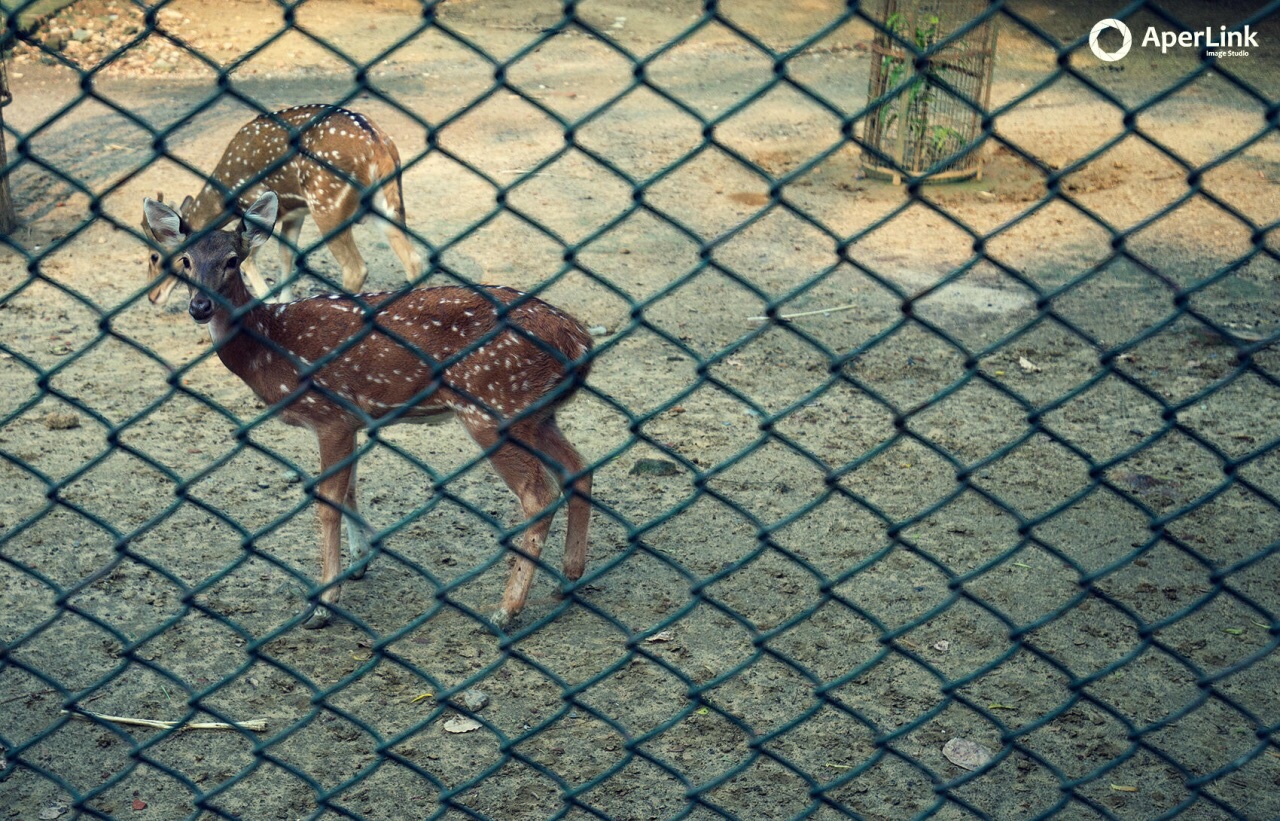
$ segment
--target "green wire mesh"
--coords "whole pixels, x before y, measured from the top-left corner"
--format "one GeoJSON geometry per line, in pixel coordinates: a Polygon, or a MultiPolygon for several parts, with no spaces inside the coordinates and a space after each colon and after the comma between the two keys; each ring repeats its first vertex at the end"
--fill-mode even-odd
{"type": "MultiPolygon", "coordinates": [[[[506,54],[493,54],[439,2],[424,3],[398,42],[357,60],[307,26],[308,2],[272,4],[282,23],[229,65],[183,41],[160,5],[129,4],[144,22],[101,63],[83,69],[8,18],[6,50],[18,40],[81,74],[80,98],[47,102],[36,128],[5,127],[16,201],[36,174],[84,198],[89,206],[48,242],[10,233],[3,286],[0,549],[6,595],[0,675],[0,808],[12,817],[361,818],[1264,818],[1280,816],[1278,502],[1274,215],[1260,220],[1214,180],[1230,164],[1268,156],[1280,112],[1275,93],[1228,61],[1204,55],[1150,98],[1129,99],[1087,62],[1088,32],[1063,42],[1020,3],[992,2],[968,25],[913,56],[919,68],[954,39],[992,21],[1055,57],[1053,70],[982,114],[978,149],[1029,170],[1037,186],[1008,220],[971,225],[954,204],[987,190],[927,188],[923,178],[976,149],[966,143],[918,174],[901,168],[906,190],[866,222],[814,205],[814,180],[860,196],[854,173],[868,114],[909,90],[902,84],[872,100],[829,40],[851,24],[884,33],[877,11],[851,2],[786,49],[740,19],[739,5],[713,0],[664,18],[672,35],[652,50],[631,47],[589,3],[543,4],[506,54]],[[108,225],[138,238],[136,206],[113,203],[154,162],[202,174],[178,147],[220,105],[267,114],[269,83],[235,74],[293,30],[343,68],[323,101],[359,109],[375,103],[423,136],[421,151],[397,128],[406,175],[440,181],[439,199],[477,206],[439,231],[411,208],[407,226],[426,253],[431,283],[500,281],[521,271],[467,264],[496,238],[523,238],[493,255],[538,260],[529,290],[561,305],[610,305],[587,395],[564,427],[575,441],[594,428],[595,514],[588,574],[559,599],[555,534],[528,612],[504,632],[484,620],[521,525],[507,525],[508,497],[485,475],[483,455],[401,430],[373,430],[359,450],[377,549],[368,579],[347,583],[340,624],[318,634],[297,630],[301,605],[314,597],[314,444],[284,428],[223,371],[206,339],[156,334],[179,325],[145,304],[146,283],[121,277],[107,303],[63,277],[62,262],[108,225]],[[1003,130],[1062,84],[1102,105],[1121,125],[1089,154],[1056,168],[1003,130]],[[217,78],[195,104],[159,98],[137,111],[103,88],[104,68],[158,35],[217,78]],[[1120,223],[1086,197],[1089,175],[1130,144],[1157,158],[1178,190],[1137,224],[1120,223]],[[432,37],[485,74],[463,105],[427,115],[392,90],[432,78],[377,73],[420,37],[432,37]],[[1251,135],[1203,158],[1176,149],[1160,107],[1207,80],[1233,96],[1251,135]],[[787,163],[744,149],[742,123],[779,98],[822,112],[831,139],[787,163]],[[626,77],[596,105],[554,104],[536,90],[563,37],[579,37],[626,77]],[[72,167],[48,155],[41,142],[88,100],[147,137],[145,156],[83,150],[72,167]],[[741,87],[722,98],[669,71],[714,31],[742,55],[741,87]],[[599,149],[601,129],[627,133],[629,108],[641,99],[684,124],[632,156],[599,149]],[[1064,215],[1089,223],[1096,243],[1053,251],[1044,265],[1011,265],[1008,240],[1041,241],[1064,215]],[[510,170],[459,149],[449,137],[474,123],[512,131],[510,170]],[[1202,221],[1239,234],[1240,253],[1186,260],[1175,240],[1202,221]],[[538,204],[573,191],[585,168],[613,205],[578,200],[584,221],[567,230],[538,204]],[[670,193],[686,173],[738,196],[743,212],[730,220],[670,193]],[[906,282],[885,263],[905,245],[938,259],[934,276],[906,282]],[[544,145],[493,113],[504,100],[554,138],[544,145]],[[188,723],[262,718],[266,730],[184,731],[188,723]],[[1003,290],[1024,307],[998,316],[976,302],[1003,290]],[[140,729],[95,714],[176,720],[173,729],[140,729]],[[656,286],[627,265],[628,256],[663,261],[656,286]],[[953,739],[978,744],[990,755],[958,767],[953,739]],[[109,373],[98,358],[125,351],[137,373],[109,373]],[[48,467],[48,452],[80,452],[70,468],[48,467]],[[811,60],[844,79],[818,83],[811,60]],[[903,223],[929,231],[886,235],[903,223]]],[[[1138,2],[1098,14],[1176,29],[1181,21],[1162,6],[1138,2]]],[[[302,271],[323,289],[339,288],[317,240],[300,246],[302,271]]],[[[1278,2],[1229,25],[1273,26],[1278,2]]]]}

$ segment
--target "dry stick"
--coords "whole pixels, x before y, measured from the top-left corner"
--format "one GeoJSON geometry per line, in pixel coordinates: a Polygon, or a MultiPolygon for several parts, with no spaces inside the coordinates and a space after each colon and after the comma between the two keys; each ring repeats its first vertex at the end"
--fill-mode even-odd
{"type": "Polygon", "coordinates": [[[50,688],[14,696],[0,701],[0,705],[6,704],[23,699],[32,698],[56,693],[55,689],[50,688]]]}
{"type": "MultiPolygon", "coordinates": [[[[860,302],[831,308],[827,308],[797,313],[780,315],[775,318],[779,320],[789,320],[816,315],[833,313],[850,310],[860,306],[860,302]]],[[[748,317],[748,321],[765,321],[770,318],[766,316],[756,316],[752,317],[748,317]]]]}
{"type": "MultiPolygon", "coordinates": [[[[55,694],[57,690],[50,688],[17,695],[0,701],[0,705],[6,704],[23,699],[40,697],[46,695],[55,694]]],[[[81,703],[87,703],[104,697],[107,693],[103,692],[83,700],[81,703]]]]}
{"type": "Polygon", "coordinates": [[[159,729],[179,728],[183,732],[191,730],[218,730],[243,729],[262,733],[266,728],[266,720],[254,720],[228,723],[218,722],[207,722],[185,723],[113,716],[87,711],[74,712],[63,710],[62,713],[70,715],[74,718],[87,721],[94,719],[127,725],[141,726],[159,729]]]}

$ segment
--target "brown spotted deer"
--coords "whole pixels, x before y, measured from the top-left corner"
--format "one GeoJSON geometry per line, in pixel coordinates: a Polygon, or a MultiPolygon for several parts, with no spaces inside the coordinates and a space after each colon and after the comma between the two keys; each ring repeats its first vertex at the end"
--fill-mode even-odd
{"type": "Polygon", "coordinates": [[[580,322],[542,301],[506,287],[441,287],[352,296],[326,295],[273,306],[254,302],[240,274],[243,261],[268,238],[277,216],[277,197],[268,191],[248,208],[238,230],[209,232],[185,246],[192,229],[177,211],[151,198],[144,201],[144,222],[189,284],[191,317],[209,327],[219,358],[288,424],[311,428],[319,440],[320,469],[316,496],[321,536],[321,596],[305,626],[323,627],[340,595],[340,520],[345,516],[353,562],[348,574],[358,579],[368,559],[370,531],[357,514],[354,451],[358,429],[400,422],[440,422],[455,414],[516,497],[529,520],[494,621],[501,627],[522,610],[552,518],[545,511],[561,494],[547,472],[554,471],[568,496],[568,521],[563,573],[571,581],[581,577],[586,561],[592,475],[557,425],[556,413],[588,375],[591,337],[580,322]]]}
{"type": "MultiPolygon", "coordinates": [[[[235,216],[225,203],[228,192],[239,192],[236,204],[243,212],[267,189],[277,193],[281,215],[282,302],[292,299],[291,277],[297,241],[308,210],[343,272],[343,288],[352,293],[360,291],[367,276],[367,267],[354,241],[350,220],[360,212],[363,193],[369,190],[378,221],[406,271],[410,284],[418,279],[422,266],[420,257],[402,230],[405,220],[398,151],[390,138],[368,116],[337,107],[319,104],[296,106],[258,117],[243,126],[229,144],[212,175],[194,199],[188,196],[178,210],[193,230],[222,226],[235,216]],[[296,153],[290,131],[296,132],[296,153]]],[[[241,267],[259,297],[265,298],[269,290],[251,255],[241,261],[241,267]]],[[[178,280],[169,275],[148,292],[151,303],[163,306],[178,280]]],[[[149,275],[153,281],[163,274],[161,254],[151,251],[149,275]]],[[[144,219],[143,233],[155,242],[144,219]]]]}

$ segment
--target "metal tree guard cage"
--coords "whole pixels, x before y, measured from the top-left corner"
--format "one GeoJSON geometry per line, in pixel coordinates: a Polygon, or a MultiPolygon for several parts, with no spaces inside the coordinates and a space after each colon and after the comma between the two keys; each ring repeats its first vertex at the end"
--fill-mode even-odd
{"type": "Polygon", "coordinates": [[[886,0],[873,46],[863,157],[864,168],[873,175],[891,178],[896,185],[904,175],[926,176],[932,181],[969,179],[981,175],[981,156],[976,149],[981,130],[981,110],[988,107],[996,40],[995,17],[966,29],[987,5],[981,2],[905,2],[886,0]],[[918,69],[916,61],[923,54],[928,60],[918,69]]]}

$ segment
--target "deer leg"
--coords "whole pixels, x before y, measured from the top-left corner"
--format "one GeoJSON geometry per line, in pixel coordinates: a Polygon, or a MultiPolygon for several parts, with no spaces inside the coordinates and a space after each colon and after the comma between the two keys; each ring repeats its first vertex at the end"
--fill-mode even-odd
{"type": "Polygon", "coordinates": [[[349,577],[356,580],[363,578],[368,564],[367,556],[371,553],[373,530],[358,514],[358,504],[356,495],[357,475],[356,464],[352,464],[346,499],[344,503],[343,519],[347,533],[348,549],[350,556],[349,577]]]}
{"type": "Polygon", "coordinates": [[[584,460],[559,428],[552,416],[539,424],[537,447],[540,452],[553,462],[552,468],[559,476],[561,485],[569,496],[568,503],[568,520],[563,570],[564,574],[569,581],[575,581],[581,577],[584,571],[588,552],[588,531],[591,514],[590,496],[592,487],[592,475],[590,471],[583,472],[586,466],[584,460]]]}
{"type": "Polygon", "coordinates": [[[316,605],[303,626],[308,629],[318,629],[328,624],[330,617],[326,604],[335,604],[339,601],[341,590],[336,581],[341,571],[341,546],[340,523],[342,516],[341,506],[348,497],[353,469],[351,463],[334,471],[333,466],[343,462],[355,451],[355,431],[346,429],[319,431],[320,472],[323,477],[318,483],[316,500],[320,531],[321,585],[324,589],[320,596],[320,604],[316,605]]]}
{"type": "Polygon", "coordinates": [[[288,302],[293,300],[293,284],[292,280],[297,244],[306,214],[304,209],[299,208],[284,215],[281,222],[279,250],[282,267],[281,281],[282,286],[279,298],[281,302],[288,302]]]}
{"type": "Polygon", "coordinates": [[[343,221],[351,215],[335,210],[323,211],[316,209],[312,213],[317,226],[324,238],[327,246],[343,270],[343,289],[350,293],[358,293],[363,286],[367,273],[367,267],[354,240],[354,233],[350,224],[343,227],[343,221]]]}
{"type": "MultiPolygon", "coordinates": [[[[512,438],[521,443],[505,442],[490,454],[489,459],[495,471],[516,495],[526,520],[536,517],[555,501],[558,494],[540,459],[526,448],[536,444],[536,425],[532,423],[517,423],[511,427],[512,438]]],[[[521,545],[515,552],[500,608],[489,617],[496,626],[503,627],[523,609],[531,587],[536,565],[551,527],[551,517],[547,515],[525,529],[521,545]]],[[[498,442],[500,437],[491,419],[467,425],[472,436],[482,448],[488,449],[498,442]]]]}
{"type": "Polygon", "coordinates": [[[393,250],[405,268],[407,281],[412,285],[417,285],[422,269],[422,259],[402,229],[403,221],[403,208],[395,209],[391,208],[385,191],[379,191],[374,198],[374,206],[381,218],[379,223],[393,250]]]}

